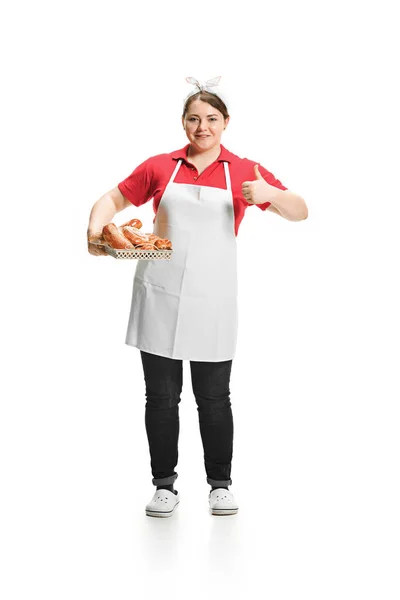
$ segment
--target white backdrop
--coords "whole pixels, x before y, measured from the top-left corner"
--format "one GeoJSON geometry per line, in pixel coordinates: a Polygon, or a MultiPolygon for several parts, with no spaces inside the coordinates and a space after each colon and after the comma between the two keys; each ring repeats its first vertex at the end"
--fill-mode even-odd
{"type": "MultiPolygon", "coordinates": [[[[153,3],[69,1],[11,2],[1,9],[2,91],[2,188],[4,221],[2,319],[4,370],[1,410],[1,527],[2,597],[9,600],[37,597],[53,599],[204,598],[224,593],[236,599],[261,589],[271,600],[399,598],[399,518],[399,244],[399,151],[398,34],[393,2],[254,2],[153,3]],[[221,519],[208,514],[208,493],[196,407],[191,388],[189,363],[185,360],[176,487],[183,497],[173,519],[149,519],[143,509],[154,493],[144,421],[144,381],[139,351],[124,344],[135,264],[87,253],[86,232],[91,205],[149,156],[179,148],[187,143],[180,121],[182,102],[189,89],[185,76],[207,79],[218,75],[230,100],[231,122],[221,142],[234,153],[261,163],[308,204],[309,219],[296,223],[249,206],[239,230],[239,340],[232,371],[231,398],[235,430],[231,488],[240,507],[238,515],[221,519]]],[[[152,230],[152,202],[115,215],[116,224],[138,216],[146,232],[152,230]]]]}

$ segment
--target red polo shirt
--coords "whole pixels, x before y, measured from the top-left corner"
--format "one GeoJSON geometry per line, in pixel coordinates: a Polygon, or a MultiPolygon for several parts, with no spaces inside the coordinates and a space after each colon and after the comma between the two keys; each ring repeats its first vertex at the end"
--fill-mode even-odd
{"type": "MultiPolygon", "coordinates": [[[[173,152],[153,156],[143,162],[124,180],[118,184],[119,191],[133,204],[138,207],[153,199],[153,208],[156,215],[162,196],[175,168],[177,160],[183,159],[180,167],[174,179],[175,183],[202,185],[226,189],[226,182],[223,161],[228,161],[231,180],[235,220],[235,235],[237,236],[239,226],[243,218],[246,208],[253,205],[248,203],[242,193],[242,182],[255,180],[254,167],[258,163],[260,174],[268,183],[282,190],[288,189],[270,172],[257,162],[236,155],[230,152],[221,144],[221,151],[219,157],[199,175],[195,166],[188,160],[187,155],[189,143],[181,149],[173,152]]],[[[254,205],[265,211],[271,203],[267,203],[254,205]]]]}

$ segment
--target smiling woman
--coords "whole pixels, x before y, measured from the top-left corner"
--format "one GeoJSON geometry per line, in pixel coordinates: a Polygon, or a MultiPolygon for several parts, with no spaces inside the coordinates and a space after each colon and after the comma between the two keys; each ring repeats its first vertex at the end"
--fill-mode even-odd
{"type": "Polygon", "coordinates": [[[152,199],[155,214],[153,234],[170,239],[174,251],[169,261],[138,260],[134,277],[131,307],[125,343],[140,350],[146,385],[146,406],[145,419],[151,457],[152,481],[162,493],[156,492],[145,510],[148,516],[170,517],[179,502],[179,494],[172,488],[177,476],[179,421],[178,407],[182,388],[182,361],[190,360],[193,393],[197,402],[207,481],[212,487],[208,500],[213,515],[236,514],[238,507],[230,490],[233,443],[233,422],[229,386],[232,363],[236,350],[238,327],[237,237],[239,227],[247,208],[254,204],[265,212],[283,190],[291,196],[279,196],[281,205],[287,200],[292,215],[305,214],[300,201],[268,170],[254,161],[234,155],[221,144],[221,137],[230,120],[227,106],[217,88],[219,77],[204,84],[188,78],[196,86],[183,102],[182,124],[189,143],[180,149],[148,158],[94,206],[90,217],[89,232],[109,222],[114,214],[131,203],[138,208],[152,199]]]}
{"type": "Polygon", "coordinates": [[[183,109],[182,120],[183,127],[190,142],[190,146],[188,156],[197,167],[200,173],[218,157],[222,132],[226,129],[230,118],[226,105],[216,94],[201,89],[200,91],[190,96],[186,101],[183,109]]]}

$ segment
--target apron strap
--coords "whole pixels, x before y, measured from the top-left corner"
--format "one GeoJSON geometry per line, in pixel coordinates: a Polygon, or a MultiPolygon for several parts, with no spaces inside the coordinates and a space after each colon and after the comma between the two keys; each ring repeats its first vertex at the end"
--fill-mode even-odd
{"type": "Polygon", "coordinates": [[[175,177],[177,172],[179,169],[182,162],[182,159],[179,159],[176,166],[168,183],[172,183],[175,177]]]}
{"type": "Polygon", "coordinates": [[[225,176],[226,180],[227,190],[230,191],[231,191],[231,182],[229,170],[228,163],[227,161],[224,161],[225,176]]]}

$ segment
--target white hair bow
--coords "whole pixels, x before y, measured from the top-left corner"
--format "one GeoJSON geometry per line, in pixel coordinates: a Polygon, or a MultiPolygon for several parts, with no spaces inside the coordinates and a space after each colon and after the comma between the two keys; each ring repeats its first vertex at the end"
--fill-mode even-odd
{"type": "Polygon", "coordinates": [[[206,91],[212,93],[216,95],[228,106],[228,99],[225,93],[221,91],[218,85],[221,79],[221,76],[219,76],[208,80],[204,82],[201,82],[196,79],[192,77],[186,77],[185,80],[189,83],[195,86],[189,93],[184,100],[184,105],[189,98],[200,91],[206,91]]]}
{"type": "Polygon", "coordinates": [[[200,82],[196,79],[192,77],[187,77],[185,78],[187,82],[193,84],[198,88],[193,90],[189,93],[188,97],[194,94],[199,92],[197,91],[207,91],[212,93],[216,93],[211,88],[218,86],[221,76],[220,76],[210,79],[205,82],[200,82]]]}

